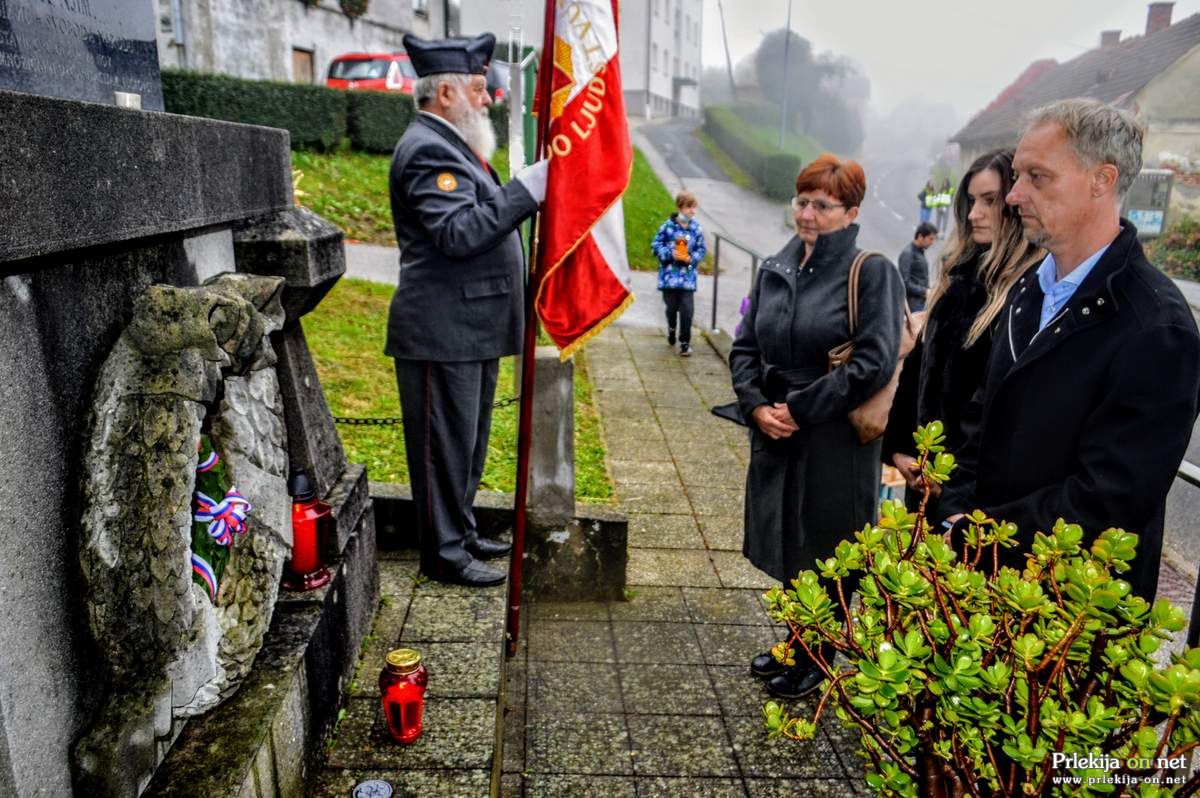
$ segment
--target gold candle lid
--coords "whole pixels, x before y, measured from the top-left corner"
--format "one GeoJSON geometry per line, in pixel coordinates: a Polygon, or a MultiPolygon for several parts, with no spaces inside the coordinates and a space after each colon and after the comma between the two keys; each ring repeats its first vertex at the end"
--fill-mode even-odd
{"type": "Polygon", "coordinates": [[[409,648],[399,648],[389,652],[386,657],[386,662],[389,669],[399,673],[408,673],[417,669],[421,662],[421,655],[417,650],[409,648]]]}

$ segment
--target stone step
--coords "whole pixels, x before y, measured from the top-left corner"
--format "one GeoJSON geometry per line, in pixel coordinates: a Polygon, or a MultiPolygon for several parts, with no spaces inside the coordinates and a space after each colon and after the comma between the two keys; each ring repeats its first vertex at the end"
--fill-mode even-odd
{"type": "MultiPolygon", "coordinates": [[[[347,798],[357,783],[369,779],[383,779],[393,786],[396,796],[485,796],[497,794],[502,753],[500,731],[503,706],[504,630],[508,587],[475,588],[437,583],[419,575],[415,550],[379,552],[380,602],[371,633],[367,638],[337,726],[329,739],[324,764],[310,781],[311,798],[347,798]],[[397,744],[389,737],[379,701],[378,677],[388,651],[399,646],[419,649],[429,674],[421,739],[410,745],[397,744]]],[[[507,560],[495,560],[492,564],[507,571],[507,560]]]]}

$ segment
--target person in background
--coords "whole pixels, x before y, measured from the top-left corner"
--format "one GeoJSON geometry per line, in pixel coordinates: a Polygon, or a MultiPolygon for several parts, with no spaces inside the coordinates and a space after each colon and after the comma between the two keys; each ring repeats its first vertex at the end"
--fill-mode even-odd
{"type": "MultiPolygon", "coordinates": [[[[863,445],[846,415],[880,390],[894,374],[899,352],[903,317],[903,286],[896,268],[883,256],[868,257],[862,266],[858,286],[858,319],[852,358],[844,365],[829,371],[829,351],[846,342],[848,326],[848,282],[859,229],[854,223],[867,187],[862,166],[827,153],[812,161],[798,176],[792,205],[797,234],[779,253],[764,260],[751,291],[750,305],[730,354],[731,377],[741,413],[750,428],[751,448],[744,504],[745,531],[743,552],[753,565],[785,584],[802,570],[816,568],[816,559],[831,557],[836,546],[876,517],[881,469],[879,440],[863,445]]],[[[776,661],[769,652],[753,658],[750,672],[767,681],[767,689],[777,697],[794,698],[813,692],[824,678],[822,671],[796,646],[796,665],[790,668],[776,661]]],[[[830,663],[833,651],[822,648],[819,655],[830,663]]],[[[856,586],[845,584],[847,598],[856,586]]]]}
{"type": "Polygon", "coordinates": [[[900,253],[897,264],[905,287],[906,301],[911,312],[924,311],[929,287],[929,270],[925,252],[937,240],[938,228],[927,222],[923,222],[916,228],[913,241],[900,253]]]}
{"type": "Polygon", "coordinates": [[[1026,239],[1050,253],[1019,276],[1001,313],[981,397],[982,416],[963,448],[960,471],[946,485],[938,513],[953,525],[975,507],[1018,526],[1017,548],[1000,550],[1001,564],[1022,567],[1036,531],[1050,531],[1059,517],[1083,527],[1087,546],[1104,530],[1114,526],[1139,536],[1137,555],[1123,577],[1136,595],[1152,601],[1157,590],[1166,496],[1186,450],[1200,404],[1200,335],[1189,305],[1173,282],[1147,260],[1132,223],[1120,218],[1121,201],[1141,169],[1144,131],[1130,115],[1095,100],[1071,99],[1032,110],[1012,161],[1016,180],[1005,200],[1018,208],[1026,239]]]}
{"type": "Polygon", "coordinates": [[[690,356],[691,325],[694,311],[694,295],[697,288],[697,268],[706,255],[705,239],[700,224],[694,217],[699,203],[693,194],[683,191],[675,197],[676,210],[660,227],[650,247],[659,262],[658,283],[665,304],[668,330],[667,339],[669,345],[675,346],[677,331],[680,346],[679,355],[685,357],[690,356]]]}
{"type": "Polygon", "coordinates": [[[932,216],[932,211],[934,199],[936,193],[932,181],[927,181],[917,196],[919,203],[919,217],[920,223],[929,223],[932,216]]]}
{"type": "Polygon", "coordinates": [[[943,180],[942,186],[936,196],[936,219],[935,224],[939,232],[939,238],[945,239],[947,235],[947,228],[946,223],[949,210],[953,200],[953,193],[950,180],[948,177],[943,180]]]}
{"type": "Polygon", "coordinates": [[[907,356],[884,440],[884,461],[896,465],[910,489],[906,495],[910,509],[916,509],[921,491],[918,476],[913,471],[916,454],[912,434],[916,427],[937,420],[943,421],[946,449],[953,453],[960,450],[967,439],[966,414],[972,398],[982,385],[992,345],[995,323],[1013,284],[1029,267],[1041,259],[1045,252],[1024,238],[1018,210],[1003,201],[1012,186],[1012,149],[997,149],[975,159],[961,179],[954,201],[954,231],[943,260],[947,267],[930,296],[923,333],[917,347],[907,356]]]}

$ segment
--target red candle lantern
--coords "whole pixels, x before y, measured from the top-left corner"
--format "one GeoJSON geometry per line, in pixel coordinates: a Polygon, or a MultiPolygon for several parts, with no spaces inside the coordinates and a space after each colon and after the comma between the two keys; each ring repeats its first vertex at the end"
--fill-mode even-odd
{"type": "Polygon", "coordinates": [[[320,531],[331,518],[331,506],[316,498],[315,488],[305,471],[297,468],[289,478],[289,492],[293,498],[292,509],[293,548],[291,559],[286,563],[282,584],[285,589],[299,591],[315,589],[328,583],[331,577],[327,569],[321,564],[319,555],[320,531]]]}
{"type": "Polygon", "coordinates": [[[382,707],[390,735],[398,742],[409,744],[415,742],[422,733],[423,706],[428,678],[427,670],[421,661],[421,654],[414,649],[402,648],[388,652],[385,668],[380,673],[379,682],[382,707]]]}

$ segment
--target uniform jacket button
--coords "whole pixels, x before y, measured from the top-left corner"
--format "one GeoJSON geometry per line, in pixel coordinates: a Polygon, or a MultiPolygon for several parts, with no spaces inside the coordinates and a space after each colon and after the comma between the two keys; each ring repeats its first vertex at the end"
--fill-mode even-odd
{"type": "Polygon", "coordinates": [[[1082,315],[1090,315],[1090,308],[1086,307],[1083,307],[1081,311],[1082,315]]]}

